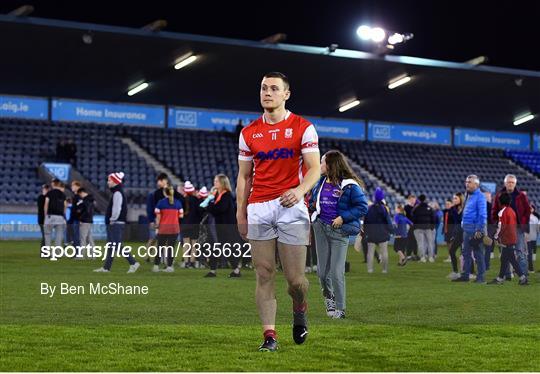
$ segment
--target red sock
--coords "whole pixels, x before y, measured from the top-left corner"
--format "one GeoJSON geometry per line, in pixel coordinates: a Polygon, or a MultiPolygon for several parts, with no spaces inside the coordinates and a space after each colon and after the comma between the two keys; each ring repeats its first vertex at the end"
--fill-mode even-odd
{"type": "Polygon", "coordinates": [[[293,302],[293,310],[295,313],[302,312],[306,312],[307,308],[307,302],[305,302],[301,304],[297,305],[293,302]]]}
{"type": "Polygon", "coordinates": [[[271,337],[275,340],[277,340],[277,335],[275,330],[269,329],[267,330],[265,330],[263,334],[265,339],[269,337],[271,337]]]}

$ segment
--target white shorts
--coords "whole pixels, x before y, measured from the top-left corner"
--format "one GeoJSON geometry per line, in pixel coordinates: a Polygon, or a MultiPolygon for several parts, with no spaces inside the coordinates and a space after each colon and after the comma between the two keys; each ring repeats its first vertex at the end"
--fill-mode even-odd
{"type": "Polygon", "coordinates": [[[258,203],[252,203],[248,205],[247,209],[248,229],[247,238],[251,240],[268,240],[277,238],[279,242],[291,245],[309,245],[310,224],[308,211],[303,199],[292,207],[288,208],[281,206],[278,198],[270,201],[258,203]]]}

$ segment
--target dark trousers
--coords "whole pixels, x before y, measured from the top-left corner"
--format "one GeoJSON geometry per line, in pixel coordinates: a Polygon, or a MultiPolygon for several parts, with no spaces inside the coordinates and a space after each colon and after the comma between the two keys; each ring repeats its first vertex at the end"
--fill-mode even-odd
{"type": "Polygon", "coordinates": [[[41,246],[42,248],[45,244],[44,224],[43,226],[43,224],[39,224],[40,229],[41,233],[41,246]]]}
{"type": "Polygon", "coordinates": [[[485,259],[486,271],[489,270],[490,266],[491,253],[493,253],[494,247],[495,244],[493,242],[491,246],[485,246],[485,251],[484,256],[485,254],[485,259]]]}
{"type": "MultiPolygon", "coordinates": [[[[116,249],[115,254],[117,254],[123,240],[123,236],[125,227],[125,224],[110,224],[106,226],[107,230],[107,242],[114,244],[114,248],[116,249]]],[[[113,253],[113,248],[109,247],[107,251],[107,256],[103,267],[108,270],[111,270],[112,264],[114,258],[113,253]]],[[[126,258],[130,265],[137,263],[133,257],[130,253],[126,258]]]]}
{"type": "Polygon", "coordinates": [[[408,233],[407,250],[407,256],[411,256],[413,253],[416,257],[418,252],[417,246],[417,242],[414,234],[414,230],[410,229],[408,233]]]}
{"type": "Polygon", "coordinates": [[[534,271],[533,254],[537,253],[536,252],[537,246],[537,242],[535,241],[530,241],[527,243],[528,247],[528,256],[527,254],[528,260],[528,269],[530,272],[534,271]]]}
{"type": "MultiPolygon", "coordinates": [[[[214,256],[214,252],[212,252],[212,254],[209,259],[210,270],[215,271],[217,270],[218,265],[219,261],[223,260],[224,263],[229,262],[231,266],[232,269],[236,269],[239,265],[241,258],[232,256],[230,257],[225,258],[224,256],[219,256],[221,257],[214,256]]],[[[232,244],[231,247],[232,249],[232,244]]]]}
{"type": "Polygon", "coordinates": [[[516,245],[512,245],[514,246],[509,246],[502,248],[501,261],[500,265],[500,269],[498,277],[503,280],[504,276],[510,263],[520,278],[523,274],[515,256],[516,245]]]}
{"type": "Polygon", "coordinates": [[[158,234],[157,237],[158,252],[154,260],[154,265],[159,265],[161,262],[161,258],[166,257],[167,262],[167,266],[171,267],[173,263],[174,259],[173,253],[176,240],[179,234],[158,234]],[[165,248],[166,246],[171,247],[166,249],[165,248]]]}
{"type": "Polygon", "coordinates": [[[457,273],[459,272],[458,268],[457,259],[456,253],[457,253],[458,248],[460,248],[462,244],[462,240],[454,239],[456,240],[451,241],[449,247],[449,255],[451,260],[452,268],[453,272],[457,273]]]}

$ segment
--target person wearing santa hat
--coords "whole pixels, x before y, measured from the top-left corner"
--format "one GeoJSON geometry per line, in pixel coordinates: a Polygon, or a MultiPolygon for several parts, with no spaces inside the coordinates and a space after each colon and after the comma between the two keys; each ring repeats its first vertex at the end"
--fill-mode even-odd
{"type": "MultiPolygon", "coordinates": [[[[107,232],[107,256],[105,261],[103,267],[94,270],[94,272],[110,272],[112,264],[114,258],[113,254],[118,253],[121,249],[121,245],[127,217],[127,201],[123,191],[122,184],[124,176],[124,172],[116,172],[109,174],[107,183],[111,192],[111,196],[107,210],[105,221],[107,232]]],[[[127,273],[134,273],[140,267],[140,263],[136,261],[130,253],[124,258],[129,262],[130,266],[127,273]]]]}

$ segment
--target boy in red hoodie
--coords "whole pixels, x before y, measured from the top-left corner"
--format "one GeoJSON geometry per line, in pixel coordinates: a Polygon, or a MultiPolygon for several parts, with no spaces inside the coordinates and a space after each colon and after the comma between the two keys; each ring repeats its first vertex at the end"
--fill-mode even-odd
{"type": "Polygon", "coordinates": [[[518,241],[517,222],[516,214],[510,205],[511,203],[511,196],[507,193],[502,193],[499,197],[499,203],[502,208],[498,214],[498,228],[494,238],[498,241],[502,250],[499,276],[487,284],[503,284],[505,272],[508,267],[508,264],[511,264],[520,277],[519,281],[519,285],[527,285],[528,283],[527,277],[524,275],[516,259],[515,255],[516,245],[518,241]]]}

